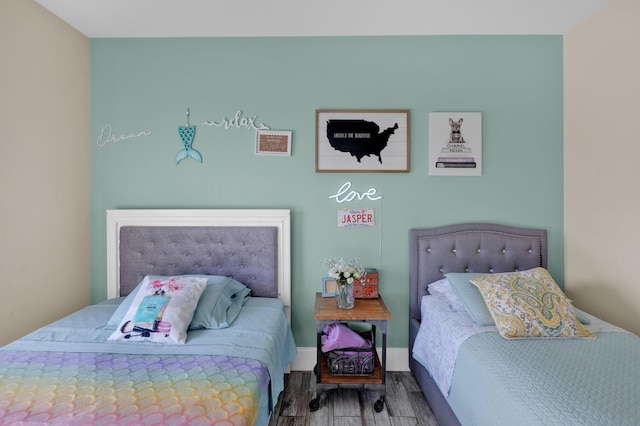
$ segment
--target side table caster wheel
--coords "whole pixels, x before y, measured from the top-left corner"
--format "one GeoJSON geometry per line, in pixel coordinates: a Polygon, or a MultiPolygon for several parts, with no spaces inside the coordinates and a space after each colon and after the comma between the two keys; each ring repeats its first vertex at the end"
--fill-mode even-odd
{"type": "Polygon", "coordinates": [[[374,411],[378,413],[382,411],[384,407],[384,398],[379,398],[374,404],[374,411]]]}
{"type": "Polygon", "coordinates": [[[309,402],[309,410],[313,412],[318,410],[320,405],[318,396],[309,402]]]}

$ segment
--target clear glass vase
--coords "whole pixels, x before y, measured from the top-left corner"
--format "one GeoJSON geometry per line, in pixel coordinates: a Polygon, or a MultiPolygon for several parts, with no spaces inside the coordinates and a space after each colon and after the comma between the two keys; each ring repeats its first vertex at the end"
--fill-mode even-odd
{"type": "Polygon", "coordinates": [[[353,309],[354,305],[353,284],[348,283],[345,281],[337,281],[336,297],[336,304],[338,308],[343,309],[353,309]]]}

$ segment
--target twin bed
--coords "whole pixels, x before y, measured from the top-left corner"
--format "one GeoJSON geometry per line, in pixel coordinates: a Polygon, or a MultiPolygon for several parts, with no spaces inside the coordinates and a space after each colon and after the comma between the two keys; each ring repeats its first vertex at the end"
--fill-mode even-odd
{"type": "MultiPolygon", "coordinates": [[[[640,425],[640,338],[573,308],[574,321],[569,332],[580,338],[523,338],[509,339],[502,337],[496,324],[505,332],[503,318],[498,315],[484,318],[473,300],[481,293],[468,281],[473,279],[481,290],[485,273],[494,284],[498,275],[520,280],[522,294],[535,289],[530,276],[545,276],[547,264],[547,231],[488,224],[462,224],[435,228],[410,230],[410,283],[409,364],[440,425],[609,425],[640,425]]],[[[555,298],[548,306],[559,302],[555,298]]],[[[515,327],[511,332],[523,332],[515,327]]]]}
{"type": "Polygon", "coordinates": [[[0,424],[206,424],[267,425],[284,383],[284,373],[288,364],[297,354],[289,322],[290,296],[290,219],[288,210],[112,210],[107,212],[108,300],[88,307],[40,329],[0,349],[0,424]],[[190,288],[190,309],[175,311],[178,292],[190,288]],[[186,343],[180,344],[179,323],[186,314],[186,343]],[[152,318],[140,319],[151,311],[152,318]]]}

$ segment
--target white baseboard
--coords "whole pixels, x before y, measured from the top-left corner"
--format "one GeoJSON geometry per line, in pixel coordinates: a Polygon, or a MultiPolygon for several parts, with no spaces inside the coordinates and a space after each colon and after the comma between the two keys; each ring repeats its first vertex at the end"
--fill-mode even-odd
{"type": "MultiPolygon", "coordinates": [[[[289,366],[291,371],[311,371],[315,366],[317,358],[316,347],[298,347],[298,357],[292,361],[289,366]]],[[[408,356],[408,348],[387,348],[387,371],[409,371],[408,356]]],[[[381,356],[381,352],[380,348],[377,348],[379,357],[381,356]]]]}

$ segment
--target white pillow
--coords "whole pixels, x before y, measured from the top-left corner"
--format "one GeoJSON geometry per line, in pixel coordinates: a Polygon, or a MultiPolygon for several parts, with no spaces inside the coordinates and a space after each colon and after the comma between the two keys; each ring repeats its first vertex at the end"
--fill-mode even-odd
{"type": "Polygon", "coordinates": [[[136,295],[123,319],[117,329],[108,339],[113,340],[148,341],[160,343],[170,343],[185,344],[187,335],[187,329],[190,323],[200,297],[206,286],[207,278],[192,276],[165,277],[161,278],[146,276],[142,282],[136,295]]]}
{"type": "Polygon", "coordinates": [[[441,279],[428,285],[428,290],[430,294],[438,294],[444,297],[454,311],[466,311],[465,307],[459,299],[452,287],[449,280],[446,278],[441,279]]]}

